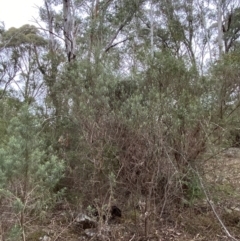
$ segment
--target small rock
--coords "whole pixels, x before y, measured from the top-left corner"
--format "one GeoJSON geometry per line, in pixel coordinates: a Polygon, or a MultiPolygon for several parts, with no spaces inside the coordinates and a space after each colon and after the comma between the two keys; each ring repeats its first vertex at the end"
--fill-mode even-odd
{"type": "Polygon", "coordinates": [[[85,236],[91,237],[95,236],[97,232],[98,231],[94,228],[92,228],[84,230],[84,233],[87,235],[85,236]]]}
{"type": "Polygon", "coordinates": [[[51,241],[51,238],[49,236],[45,235],[39,239],[42,241],[51,241]]]}
{"type": "Polygon", "coordinates": [[[83,229],[85,229],[83,230],[93,228],[97,227],[97,222],[88,216],[84,214],[79,214],[75,219],[75,223],[83,229]]]}

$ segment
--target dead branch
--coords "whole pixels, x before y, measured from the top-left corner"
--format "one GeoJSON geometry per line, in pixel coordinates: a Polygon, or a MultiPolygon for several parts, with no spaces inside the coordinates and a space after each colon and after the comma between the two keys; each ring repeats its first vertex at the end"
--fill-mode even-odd
{"type": "Polygon", "coordinates": [[[215,209],[213,202],[211,201],[207,192],[207,190],[203,183],[202,178],[199,173],[195,169],[191,168],[196,174],[199,180],[200,184],[205,196],[207,201],[213,212],[216,218],[226,234],[231,240],[236,241],[240,241],[238,240],[231,235],[227,228],[224,224],[222,220],[220,218],[216,210],[215,209]]]}

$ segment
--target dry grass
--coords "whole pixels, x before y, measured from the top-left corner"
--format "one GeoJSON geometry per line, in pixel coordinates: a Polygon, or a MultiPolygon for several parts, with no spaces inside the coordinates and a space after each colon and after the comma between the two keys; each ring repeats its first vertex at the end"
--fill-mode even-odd
{"type": "MultiPolygon", "coordinates": [[[[186,207],[182,206],[181,208],[177,207],[169,211],[160,218],[157,217],[158,213],[154,213],[154,207],[149,206],[148,211],[152,214],[145,219],[140,210],[123,210],[123,216],[121,222],[117,224],[111,225],[101,225],[97,228],[96,236],[88,238],[83,234],[83,230],[78,230],[74,225],[68,214],[71,210],[66,209],[53,213],[49,213],[46,218],[47,222],[39,224],[33,222],[27,229],[27,241],[31,241],[38,240],[46,234],[53,240],[57,241],[66,240],[74,241],[81,240],[109,240],[138,241],[143,240],[170,241],[206,241],[210,240],[215,241],[224,241],[229,239],[223,232],[217,220],[204,198],[186,207]]],[[[209,197],[213,202],[217,212],[224,224],[232,235],[236,238],[240,238],[240,149],[234,148],[230,148],[211,159],[205,164],[204,168],[206,179],[205,184],[209,192],[209,197]]],[[[3,222],[0,227],[3,227],[3,222]]]]}

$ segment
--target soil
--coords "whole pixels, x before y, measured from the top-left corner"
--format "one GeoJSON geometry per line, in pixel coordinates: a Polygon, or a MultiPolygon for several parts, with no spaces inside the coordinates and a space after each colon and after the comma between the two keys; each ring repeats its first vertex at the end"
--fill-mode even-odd
{"type": "MultiPolygon", "coordinates": [[[[78,230],[73,221],[67,217],[67,211],[61,210],[49,216],[44,226],[31,227],[32,232],[27,239],[28,241],[35,240],[53,240],[57,241],[66,240],[72,241],[89,240],[106,240],[159,241],[224,241],[233,240],[226,234],[206,200],[206,198],[203,194],[201,199],[196,200],[191,204],[181,210],[176,212],[176,216],[172,222],[165,222],[162,220],[152,226],[153,222],[150,215],[146,222],[139,217],[137,224],[128,220],[124,220],[124,212],[122,220],[119,223],[110,225],[106,224],[102,224],[97,228],[96,235],[90,238],[86,236],[82,230],[78,230]],[[148,226],[149,233],[144,229],[148,226]]],[[[236,240],[240,240],[240,148],[230,148],[225,150],[220,151],[215,155],[211,155],[214,157],[208,159],[204,165],[203,175],[204,185],[208,194],[208,197],[211,201],[218,215],[224,226],[236,240]]]]}

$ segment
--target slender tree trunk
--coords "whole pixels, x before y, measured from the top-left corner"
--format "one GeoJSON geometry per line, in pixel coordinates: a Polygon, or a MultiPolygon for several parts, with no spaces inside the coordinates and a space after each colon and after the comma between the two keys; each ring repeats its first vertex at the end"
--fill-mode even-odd
{"type": "Polygon", "coordinates": [[[151,33],[150,31],[151,37],[151,57],[153,58],[154,51],[153,50],[153,36],[154,38],[153,29],[153,17],[154,19],[153,14],[153,0],[151,2],[150,16],[151,14],[150,19],[151,17],[151,33]]]}
{"type": "Polygon", "coordinates": [[[72,4],[73,4],[71,0],[63,0],[63,20],[64,18],[63,32],[65,40],[65,44],[68,60],[70,63],[74,58],[75,60],[76,54],[75,52],[76,48],[75,44],[76,32],[77,28],[75,29],[74,25],[74,21],[72,11],[71,9],[73,8],[72,4]]]}
{"type": "Polygon", "coordinates": [[[221,8],[222,4],[222,0],[219,0],[217,4],[219,5],[217,5],[218,19],[218,40],[219,54],[220,59],[223,53],[223,38],[222,23],[222,10],[221,8]]]}
{"type": "Polygon", "coordinates": [[[205,20],[204,9],[205,8],[204,3],[206,2],[202,1],[199,5],[199,6],[201,10],[201,19],[203,28],[207,42],[207,47],[209,52],[210,60],[211,64],[213,62],[212,53],[210,44],[210,40],[207,28],[206,19],[205,20]]]}
{"type": "Polygon", "coordinates": [[[45,1],[45,7],[47,11],[47,19],[49,20],[47,20],[49,36],[49,48],[52,53],[54,49],[54,42],[53,27],[53,15],[51,10],[51,6],[48,4],[46,0],[45,1]]]}

